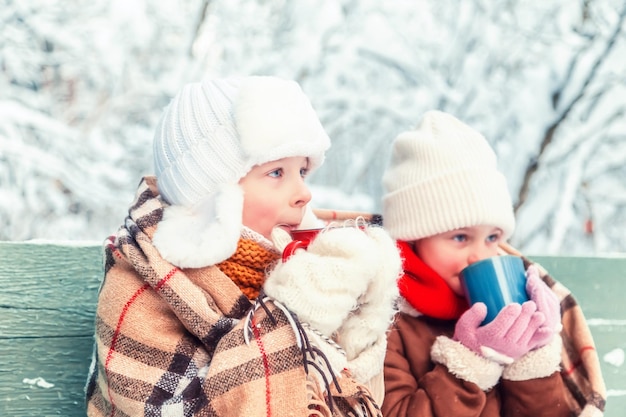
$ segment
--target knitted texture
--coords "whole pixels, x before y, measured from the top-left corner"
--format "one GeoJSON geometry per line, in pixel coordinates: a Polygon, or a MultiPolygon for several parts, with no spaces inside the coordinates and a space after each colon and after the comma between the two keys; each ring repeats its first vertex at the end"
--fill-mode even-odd
{"type": "Polygon", "coordinates": [[[265,293],[283,304],[297,315],[300,320],[308,324],[326,338],[332,338],[346,351],[347,367],[358,382],[364,383],[382,371],[386,342],[385,336],[395,313],[394,303],[398,295],[397,282],[401,269],[401,261],[395,243],[381,227],[368,227],[361,229],[357,227],[332,227],[319,233],[306,250],[298,250],[285,262],[279,262],[269,275],[264,286],[265,293]]]}
{"type": "Polygon", "coordinates": [[[288,157],[308,157],[310,172],[323,163],[325,151],[330,147],[330,140],[323,128],[310,102],[297,83],[273,77],[252,76],[209,80],[185,85],[165,109],[154,135],[154,162],[161,198],[171,205],[166,211],[152,241],[165,259],[180,267],[199,267],[216,264],[228,258],[235,250],[242,226],[243,194],[237,182],[254,166],[288,157]],[[220,243],[216,243],[215,236],[220,236],[220,243]]]}
{"type": "MultiPolygon", "coordinates": [[[[594,339],[581,307],[570,290],[554,278],[540,265],[522,256],[526,269],[531,265],[536,265],[539,270],[540,277],[557,296],[560,302],[562,315],[561,319],[562,329],[560,333],[562,341],[561,364],[561,374],[571,394],[570,407],[582,416],[602,416],[606,404],[607,392],[594,339]]],[[[506,376],[512,376],[515,372],[508,370],[506,376]]],[[[521,256],[520,252],[513,254],[521,256]]]]}
{"type": "Polygon", "coordinates": [[[154,159],[160,194],[170,204],[192,207],[204,198],[217,192],[220,185],[228,183],[236,183],[255,165],[292,156],[305,156],[310,158],[310,169],[314,169],[322,163],[326,149],[330,146],[330,141],[308,99],[296,82],[265,76],[251,76],[209,80],[185,85],[166,108],[161,118],[154,137],[154,159]]]}
{"type": "Polygon", "coordinates": [[[430,111],[425,114],[420,124],[415,130],[402,133],[395,139],[389,164],[383,178],[385,193],[383,200],[383,215],[385,227],[393,237],[399,240],[412,241],[456,229],[478,225],[489,225],[501,228],[505,239],[512,234],[515,224],[511,200],[505,178],[497,169],[496,156],[486,140],[482,135],[452,116],[438,111],[430,111]]]}
{"type": "Polygon", "coordinates": [[[150,242],[164,207],[158,199],[154,177],[142,182],[124,227],[105,246],[105,277],[99,296],[96,323],[96,357],[87,391],[88,416],[198,416],[202,415],[229,416],[265,416],[282,412],[305,416],[308,405],[303,357],[288,319],[280,310],[271,305],[255,313],[256,339],[248,345],[244,340],[244,318],[252,305],[231,280],[215,267],[182,270],[163,260],[150,242]]]}
{"type": "Polygon", "coordinates": [[[281,257],[278,253],[265,249],[255,241],[240,238],[236,252],[228,259],[216,265],[219,269],[233,281],[246,296],[248,299],[253,300],[257,298],[265,280],[266,268],[281,257]]]}
{"type": "Polygon", "coordinates": [[[185,85],[166,108],[160,120],[154,136],[154,164],[161,197],[172,205],[193,206],[205,196],[215,193],[220,184],[237,180],[244,170],[245,156],[240,145],[234,120],[233,103],[237,96],[242,79],[238,78],[231,78],[222,80],[210,80],[203,83],[193,83],[185,85]]]}
{"type": "Polygon", "coordinates": [[[544,318],[543,314],[539,313],[534,302],[528,301],[522,304],[512,303],[504,307],[492,321],[484,325],[480,325],[487,315],[487,307],[482,303],[476,303],[460,317],[456,324],[453,339],[460,342],[477,354],[503,365],[512,363],[532,350],[533,346],[530,341],[537,330],[543,324],[544,318]]]}
{"type": "MultiPolygon", "coordinates": [[[[347,227],[324,230],[313,240],[306,251],[300,249],[284,263],[279,263],[269,275],[265,285],[265,293],[284,304],[298,315],[300,319],[308,323],[326,336],[331,336],[343,323],[358,304],[358,298],[365,294],[371,281],[377,279],[380,253],[376,241],[372,239],[363,231],[357,228],[347,227]]],[[[397,277],[396,272],[392,271],[393,279],[397,277]]]]}
{"type": "Polygon", "coordinates": [[[303,348],[307,345],[296,328],[296,319],[269,299],[259,308],[248,300],[230,278],[215,267],[180,269],[163,259],[150,241],[166,207],[159,198],[155,178],[147,176],[141,183],[124,226],[105,242],[105,277],[99,295],[95,324],[95,350],[86,391],[87,415],[91,417],[120,416],[214,416],[245,417],[330,415],[335,416],[353,416],[365,406],[372,411],[376,406],[369,398],[369,393],[345,373],[332,382],[337,392],[314,383],[316,368],[304,362],[320,358],[319,354],[303,348]],[[317,414],[310,407],[329,412],[317,414]]]}

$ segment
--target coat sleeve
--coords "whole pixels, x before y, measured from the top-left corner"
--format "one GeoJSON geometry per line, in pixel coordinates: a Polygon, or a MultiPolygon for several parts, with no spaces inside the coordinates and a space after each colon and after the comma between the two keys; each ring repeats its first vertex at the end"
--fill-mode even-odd
{"type": "Polygon", "coordinates": [[[383,414],[387,417],[433,417],[454,416],[463,417],[491,415],[499,416],[496,390],[483,391],[477,384],[456,377],[442,364],[436,364],[431,359],[431,348],[437,334],[419,320],[400,314],[388,336],[388,343],[384,369],[385,383],[385,398],[382,408],[383,414]]]}
{"type": "Polygon", "coordinates": [[[547,377],[523,381],[515,381],[503,380],[501,383],[501,388],[503,416],[530,417],[568,417],[573,415],[568,405],[564,383],[559,372],[556,372],[547,377]]]}
{"type": "Polygon", "coordinates": [[[535,417],[565,417],[571,415],[569,404],[569,392],[565,385],[560,372],[560,355],[562,347],[561,338],[557,335],[549,344],[528,353],[518,360],[505,368],[500,385],[504,416],[535,417]]]}

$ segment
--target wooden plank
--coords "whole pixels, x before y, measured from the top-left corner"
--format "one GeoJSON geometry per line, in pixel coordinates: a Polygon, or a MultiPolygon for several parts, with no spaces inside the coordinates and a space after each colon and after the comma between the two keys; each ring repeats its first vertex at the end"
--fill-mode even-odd
{"type": "Polygon", "coordinates": [[[606,355],[619,350],[626,351],[626,304],[624,300],[626,296],[626,257],[549,257],[531,256],[530,258],[538,262],[551,273],[553,277],[565,285],[572,293],[582,308],[591,330],[601,362],[602,371],[608,390],[608,396],[605,417],[618,417],[623,415],[626,408],[626,364],[616,365],[604,359],[606,355]]]}
{"type": "Polygon", "coordinates": [[[0,361],[0,416],[31,416],[36,417],[57,415],[72,417],[85,416],[84,395],[83,388],[85,384],[90,360],[93,337],[69,337],[21,339],[0,339],[0,349],[3,357],[0,361]]]}
{"type": "Polygon", "coordinates": [[[0,242],[0,353],[0,416],[85,416],[83,389],[91,359],[93,324],[98,289],[102,274],[101,250],[98,245],[79,246],[71,245],[18,243],[0,242]],[[36,384],[37,378],[42,378],[45,383],[54,385],[47,388],[36,384]]]}

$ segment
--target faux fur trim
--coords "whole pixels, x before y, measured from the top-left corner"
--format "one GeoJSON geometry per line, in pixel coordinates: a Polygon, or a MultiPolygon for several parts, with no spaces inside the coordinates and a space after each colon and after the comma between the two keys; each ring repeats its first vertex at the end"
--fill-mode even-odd
{"type": "Polygon", "coordinates": [[[560,370],[560,366],[562,345],[562,341],[560,335],[555,335],[552,341],[547,345],[535,350],[529,352],[513,363],[505,367],[502,375],[504,379],[515,381],[521,381],[546,377],[560,370]]]}
{"type": "Polygon", "coordinates": [[[431,357],[434,362],[439,363],[446,366],[451,374],[460,379],[474,383],[483,391],[487,391],[497,384],[501,376],[503,367],[478,355],[460,343],[445,336],[438,336],[431,349],[431,357]]]}
{"type": "Polygon", "coordinates": [[[250,168],[255,165],[288,157],[297,156],[309,156],[311,170],[322,164],[325,152],[330,146],[330,140],[308,98],[297,83],[273,77],[254,76],[245,78],[240,87],[234,110],[235,121],[243,149],[249,159],[250,168]]]}
{"type": "Polygon", "coordinates": [[[230,257],[236,250],[242,227],[243,191],[237,184],[223,186],[214,194],[206,198],[192,208],[174,205],[165,208],[163,218],[158,224],[152,240],[153,244],[165,260],[181,268],[196,268],[214,265],[230,257]]]}

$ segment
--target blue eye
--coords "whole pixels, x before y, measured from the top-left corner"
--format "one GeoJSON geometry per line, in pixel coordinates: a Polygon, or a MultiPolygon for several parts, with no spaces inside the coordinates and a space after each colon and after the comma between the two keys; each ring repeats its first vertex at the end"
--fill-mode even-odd
{"type": "Polygon", "coordinates": [[[496,233],[489,235],[487,239],[490,242],[497,242],[499,239],[500,238],[500,234],[496,233]]]}
{"type": "Polygon", "coordinates": [[[268,173],[268,176],[275,178],[281,177],[282,175],[282,168],[278,168],[268,173]]]}
{"type": "Polygon", "coordinates": [[[303,179],[304,178],[308,175],[308,169],[306,168],[301,168],[300,171],[300,175],[303,179]]]}
{"type": "Polygon", "coordinates": [[[463,242],[467,241],[467,235],[463,234],[457,234],[453,236],[452,239],[458,242],[463,242]]]}

